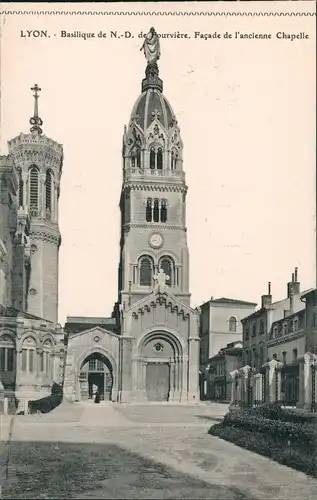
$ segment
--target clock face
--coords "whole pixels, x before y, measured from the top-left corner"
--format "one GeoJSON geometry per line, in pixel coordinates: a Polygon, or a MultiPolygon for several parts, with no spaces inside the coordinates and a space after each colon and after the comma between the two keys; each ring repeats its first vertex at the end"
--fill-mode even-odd
{"type": "Polygon", "coordinates": [[[163,243],[163,239],[162,235],[158,233],[153,233],[155,234],[152,234],[149,241],[151,246],[155,248],[157,248],[161,247],[163,243]]]}

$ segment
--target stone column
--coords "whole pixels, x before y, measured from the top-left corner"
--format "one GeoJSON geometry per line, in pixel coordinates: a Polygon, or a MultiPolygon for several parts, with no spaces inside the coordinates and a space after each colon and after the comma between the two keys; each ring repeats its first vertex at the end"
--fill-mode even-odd
{"type": "Polygon", "coordinates": [[[27,210],[28,200],[28,172],[24,172],[22,173],[23,189],[23,207],[26,211],[27,210]]]}
{"type": "Polygon", "coordinates": [[[118,338],[120,343],[119,348],[119,352],[120,360],[118,374],[119,383],[118,390],[118,395],[119,401],[123,402],[127,402],[131,400],[132,382],[133,371],[132,370],[132,337],[124,337],[122,336],[118,338]]]}
{"type": "Polygon", "coordinates": [[[248,387],[249,379],[248,381],[249,375],[249,371],[250,373],[251,368],[248,364],[239,370],[239,371],[241,375],[241,401],[244,405],[248,404],[248,387]]]}
{"type": "Polygon", "coordinates": [[[278,372],[284,365],[275,359],[273,359],[263,365],[266,371],[266,393],[269,397],[264,400],[270,402],[275,402],[280,395],[281,387],[281,377],[279,377],[278,372]],[[278,393],[276,398],[276,392],[278,393]]]}
{"type": "Polygon", "coordinates": [[[188,368],[189,374],[188,381],[188,401],[200,401],[199,386],[199,353],[200,337],[189,337],[189,359],[188,368]]]}
{"type": "MultiPolygon", "coordinates": [[[[312,369],[316,370],[317,366],[317,355],[313,354],[307,351],[299,360],[299,398],[298,407],[301,408],[310,410],[312,406],[312,369]]],[[[316,386],[315,388],[315,394],[316,392],[316,386]]],[[[315,382],[316,384],[316,377],[315,382]]]]}
{"type": "Polygon", "coordinates": [[[59,188],[60,184],[58,180],[55,180],[54,185],[54,219],[55,223],[58,223],[59,213],[59,188]]]}
{"type": "Polygon", "coordinates": [[[261,404],[262,402],[262,375],[261,373],[257,373],[254,377],[255,381],[255,401],[256,401],[261,404]]]}
{"type": "Polygon", "coordinates": [[[237,378],[237,401],[240,405],[243,401],[243,396],[244,398],[243,391],[243,380],[240,372],[239,371],[237,378]]]}
{"type": "Polygon", "coordinates": [[[17,346],[16,349],[15,367],[16,371],[16,389],[19,390],[19,386],[20,386],[22,381],[21,378],[23,377],[22,366],[22,346],[17,346]]]}
{"type": "Polygon", "coordinates": [[[229,373],[229,374],[231,382],[231,398],[230,405],[234,405],[236,403],[237,399],[237,392],[236,379],[238,374],[238,370],[235,370],[229,373]]]}
{"type": "Polygon", "coordinates": [[[177,356],[176,361],[176,390],[178,402],[182,400],[182,394],[184,390],[185,386],[184,385],[184,374],[186,371],[187,361],[187,357],[185,361],[184,356],[183,357],[177,356]]]}
{"type": "Polygon", "coordinates": [[[45,175],[44,173],[40,173],[39,176],[39,216],[41,217],[45,217],[46,213],[45,206],[45,175]]]}

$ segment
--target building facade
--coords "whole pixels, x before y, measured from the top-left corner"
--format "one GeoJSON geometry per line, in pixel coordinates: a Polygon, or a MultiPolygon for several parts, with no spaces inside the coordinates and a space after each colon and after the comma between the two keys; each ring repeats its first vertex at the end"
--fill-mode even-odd
{"type": "Polygon", "coordinates": [[[190,307],[189,272],[189,258],[186,227],[186,200],[187,188],[183,166],[183,145],[178,124],[171,106],[163,94],[163,86],[156,61],[148,60],[140,94],[134,106],[123,136],[122,165],[122,187],[120,199],[121,225],[120,251],[118,275],[118,296],[111,318],[69,318],[65,327],[68,342],[64,386],[65,396],[78,401],[90,398],[93,384],[98,386],[104,399],[115,401],[199,401],[199,311],[190,307]]]}
{"type": "Polygon", "coordinates": [[[300,292],[300,283],[298,280],[298,271],[296,267],[291,281],[287,283],[287,295],[285,299],[276,302],[272,302],[271,283],[268,284],[268,293],[261,296],[261,308],[242,320],[243,328],[243,361],[244,365],[248,365],[258,370],[268,359],[272,359],[272,355],[276,354],[281,357],[279,352],[275,352],[271,345],[269,350],[268,340],[274,323],[274,333],[277,328],[281,328],[281,321],[285,320],[285,324],[289,322],[286,318],[294,316],[305,307],[301,298],[305,292],[300,292]],[[276,322],[279,322],[277,326],[276,322]]]}
{"type": "Polygon", "coordinates": [[[231,380],[230,373],[241,367],[242,361],[243,344],[242,341],[236,341],[230,343],[209,359],[205,371],[204,383],[201,386],[201,398],[203,399],[223,401],[230,401],[232,385],[231,380]]]}
{"type": "Polygon", "coordinates": [[[239,300],[224,298],[214,299],[212,298],[200,306],[201,311],[200,320],[200,367],[202,371],[209,362],[209,359],[214,356],[229,343],[238,341],[242,341],[242,319],[251,314],[256,307],[255,303],[239,300]]]}
{"type": "Polygon", "coordinates": [[[64,357],[64,346],[63,333],[57,322],[58,298],[58,254],[60,242],[60,235],[58,227],[58,209],[59,187],[63,156],[62,146],[44,135],[42,131],[42,122],[38,113],[38,99],[40,90],[36,84],[32,89],[34,93],[34,114],[30,121],[31,127],[29,134],[22,133],[8,142],[9,154],[0,158],[0,379],[6,394],[15,394],[20,399],[36,399],[49,393],[53,381],[62,382],[64,357]]]}
{"type": "Polygon", "coordinates": [[[285,311],[284,317],[279,320],[272,323],[267,340],[267,348],[268,358],[277,360],[283,365],[280,372],[281,382],[281,399],[287,403],[295,406],[300,401],[300,368],[307,354],[316,354],[317,337],[316,318],[316,289],[314,289],[300,295],[301,303],[301,308],[294,312],[291,296],[290,310],[285,311]]]}

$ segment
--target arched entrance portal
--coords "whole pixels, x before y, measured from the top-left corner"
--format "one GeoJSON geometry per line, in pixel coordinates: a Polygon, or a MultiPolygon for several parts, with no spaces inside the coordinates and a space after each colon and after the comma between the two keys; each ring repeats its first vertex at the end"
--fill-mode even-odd
{"type": "Polygon", "coordinates": [[[169,401],[179,401],[183,387],[183,352],[181,344],[175,336],[166,332],[153,332],[144,338],[141,344],[141,353],[142,363],[145,368],[144,379],[144,383],[147,400],[160,402],[169,401]]]}
{"type": "Polygon", "coordinates": [[[98,388],[101,396],[101,400],[111,400],[113,384],[113,369],[111,364],[107,357],[100,353],[95,352],[86,357],[81,366],[80,373],[80,396],[81,400],[92,399],[94,388],[98,388]]]}

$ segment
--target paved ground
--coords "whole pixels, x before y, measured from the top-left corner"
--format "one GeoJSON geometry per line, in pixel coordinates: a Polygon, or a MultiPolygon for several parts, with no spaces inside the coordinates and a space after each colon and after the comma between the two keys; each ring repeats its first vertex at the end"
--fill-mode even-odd
{"type": "MultiPolygon", "coordinates": [[[[3,483],[2,498],[119,498],[188,499],[192,498],[229,500],[234,499],[267,499],[272,497],[277,500],[292,498],[316,499],[317,481],[295,471],[207,434],[208,428],[228,411],[223,405],[211,404],[192,406],[162,405],[96,405],[92,404],[63,404],[50,415],[15,417],[9,455],[8,478],[3,483]]],[[[3,435],[6,430],[5,423],[2,427],[3,435]]]]}

